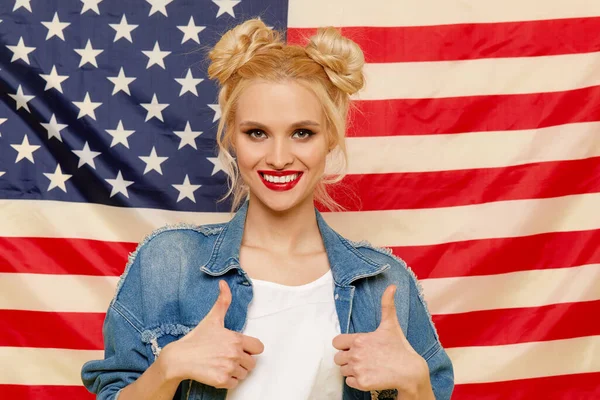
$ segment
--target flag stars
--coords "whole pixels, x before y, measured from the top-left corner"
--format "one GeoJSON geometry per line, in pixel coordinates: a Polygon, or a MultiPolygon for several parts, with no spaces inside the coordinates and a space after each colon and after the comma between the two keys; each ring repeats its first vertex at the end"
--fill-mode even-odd
{"type": "Polygon", "coordinates": [[[59,38],[64,41],[65,41],[63,30],[71,24],[69,23],[60,21],[57,12],[55,12],[52,21],[46,22],[42,21],[41,23],[49,30],[46,37],[46,41],[55,36],[59,38]]]}
{"type": "Polygon", "coordinates": [[[103,104],[100,102],[92,102],[90,97],[89,92],[86,92],[85,99],[81,102],[77,102],[73,101],[73,104],[79,108],[79,113],[77,119],[79,119],[85,116],[89,116],[96,121],[95,110],[103,104]]]}
{"type": "Polygon", "coordinates": [[[17,45],[11,46],[7,45],[6,47],[13,52],[13,55],[10,62],[14,62],[20,59],[24,61],[29,65],[30,65],[29,59],[28,55],[36,49],[36,47],[29,47],[24,44],[23,37],[20,37],[17,45]]]}
{"type": "Polygon", "coordinates": [[[192,131],[189,121],[186,124],[184,131],[173,131],[181,140],[179,145],[178,150],[188,145],[197,150],[197,146],[195,140],[195,139],[204,132],[200,131],[192,131]]]}
{"type": "Polygon", "coordinates": [[[110,192],[110,197],[112,197],[119,193],[123,194],[125,197],[129,198],[127,188],[135,182],[124,180],[121,172],[119,169],[116,179],[105,179],[112,187],[111,194],[110,192]]]}
{"type": "Polygon", "coordinates": [[[147,115],[145,121],[146,122],[152,118],[155,117],[164,123],[163,115],[162,117],[162,111],[170,105],[168,104],[162,104],[158,102],[156,94],[154,94],[151,103],[141,103],[140,105],[147,110],[147,115]]]}
{"type": "Polygon", "coordinates": [[[109,24],[110,27],[115,30],[115,36],[113,42],[115,42],[120,39],[123,38],[127,40],[131,43],[134,43],[131,36],[131,32],[140,25],[129,24],[124,13],[119,24],[109,24]]]}
{"type": "Polygon", "coordinates": [[[212,0],[219,8],[216,17],[217,18],[225,13],[226,13],[230,15],[235,18],[235,16],[233,8],[234,7],[240,3],[242,1],[236,0],[212,0]]]}
{"type": "Polygon", "coordinates": [[[188,41],[188,40],[192,40],[199,44],[200,43],[198,34],[206,28],[205,26],[199,26],[195,25],[195,22],[193,16],[191,16],[187,26],[178,26],[176,27],[184,33],[181,43],[182,44],[188,41]]]}
{"type": "MultiPolygon", "coordinates": [[[[1,125],[8,120],[6,119],[8,118],[0,118],[0,125],[1,125]]],[[[0,137],[2,137],[1,133],[0,132],[0,137]]]]}
{"type": "Polygon", "coordinates": [[[227,173],[223,167],[221,162],[218,157],[207,157],[207,160],[213,164],[214,166],[211,175],[212,176],[219,172],[220,171],[227,173]]]}
{"type": "Polygon", "coordinates": [[[131,95],[128,85],[138,78],[132,77],[126,77],[122,66],[117,77],[107,77],[107,79],[111,81],[114,85],[112,95],[114,95],[120,91],[122,91],[128,95],[131,95]]]}
{"type": "Polygon", "coordinates": [[[181,86],[180,95],[179,93],[180,98],[183,94],[189,92],[191,93],[198,97],[196,86],[205,79],[198,78],[194,78],[191,72],[189,68],[185,78],[174,78],[181,86]]]}
{"type": "Polygon", "coordinates": [[[53,66],[50,74],[39,74],[46,81],[46,85],[44,90],[47,91],[53,88],[57,89],[60,93],[64,93],[63,92],[61,84],[70,77],[67,75],[63,76],[59,75],[56,70],[56,66],[53,66]]]}
{"type": "Polygon", "coordinates": [[[22,7],[26,9],[30,12],[32,12],[31,3],[30,5],[31,0],[15,0],[15,2],[12,12],[13,10],[13,12],[22,7]]]}
{"type": "Polygon", "coordinates": [[[186,198],[187,198],[196,203],[194,192],[203,185],[192,185],[187,174],[186,173],[183,183],[178,185],[174,184],[172,185],[175,189],[179,191],[179,195],[177,201],[177,203],[186,198]]]}
{"type": "Polygon", "coordinates": [[[214,122],[220,119],[221,115],[221,110],[219,105],[217,104],[208,104],[207,106],[210,108],[215,112],[212,122],[214,122]]]}
{"type": "Polygon", "coordinates": [[[105,131],[113,137],[110,147],[112,148],[118,144],[122,144],[124,146],[129,149],[128,138],[130,136],[136,131],[132,130],[125,130],[123,124],[120,119],[116,128],[117,129],[111,130],[108,129],[105,131]]]}
{"type": "Polygon", "coordinates": [[[153,50],[149,51],[142,51],[144,55],[148,56],[148,61],[146,69],[149,69],[153,65],[158,65],[164,69],[166,69],[164,62],[164,58],[172,52],[168,51],[161,51],[158,41],[156,41],[153,50]]]}
{"type": "Polygon", "coordinates": [[[156,152],[155,147],[153,147],[149,156],[142,156],[138,157],[147,164],[143,173],[144,175],[149,172],[153,170],[157,171],[159,174],[163,175],[161,167],[161,164],[166,161],[169,157],[159,157],[156,152]]]}
{"type": "Polygon", "coordinates": [[[35,164],[34,160],[33,153],[42,146],[36,145],[31,145],[26,134],[23,140],[20,145],[13,144],[11,145],[18,153],[16,159],[15,164],[24,159],[28,159],[31,163],[35,164]]]}
{"type": "Polygon", "coordinates": [[[49,140],[54,137],[55,138],[62,142],[62,138],[60,132],[61,130],[66,128],[69,125],[63,124],[59,124],[54,114],[52,114],[52,115],[49,122],[47,123],[41,123],[41,124],[46,130],[48,134],[48,140],[49,140]]]}
{"type": "Polygon", "coordinates": [[[9,93],[8,95],[15,100],[16,104],[16,110],[20,110],[18,109],[23,108],[25,109],[29,112],[31,112],[27,103],[32,100],[35,96],[29,95],[25,95],[21,86],[22,85],[19,85],[16,94],[11,94],[9,93]]]}
{"type": "Polygon", "coordinates": [[[67,193],[65,182],[73,176],[68,174],[63,174],[60,165],[57,165],[54,173],[43,173],[50,181],[47,191],[49,191],[55,188],[60,188],[63,192],[67,193]]]}
{"type": "Polygon", "coordinates": [[[102,154],[99,152],[91,151],[90,147],[86,141],[82,150],[73,150],[71,151],[79,157],[78,169],[79,168],[86,164],[90,165],[93,169],[97,168],[95,166],[94,158],[95,158],[102,154]]]}
{"type": "Polygon", "coordinates": [[[90,10],[94,12],[99,15],[100,15],[99,7],[97,6],[104,0],[80,0],[82,4],[82,9],[80,13],[80,14],[84,14],[86,11],[90,10]]]}
{"type": "Polygon", "coordinates": [[[86,45],[84,49],[74,49],[74,51],[78,53],[81,57],[79,68],[88,63],[92,64],[96,68],[98,67],[96,57],[104,51],[100,49],[94,49],[92,46],[91,41],[89,38],[86,45]]]}
{"type": "Polygon", "coordinates": [[[159,12],[163,14],[164,16],[168,16],[167,13],[166,6],[172,2],[174,0],[147,0],[145,1],[151,5],[150,13],[149,11],[149,16],[153,15],[154,13],[159,12]]]}

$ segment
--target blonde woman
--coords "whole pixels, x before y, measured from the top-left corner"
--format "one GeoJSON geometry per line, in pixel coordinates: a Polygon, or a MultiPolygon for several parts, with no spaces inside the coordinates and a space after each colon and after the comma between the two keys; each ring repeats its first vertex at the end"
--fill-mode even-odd
{"type": "Polygon", "coordinates": [[[219,102],[223,116],[218,127],[217,139],[222,163],[229,171],[234,217],[226,224],[166,227],[150,234],[132,254],[109,308],[104,325],[105,359],[87,362],[82,369],[83,384],[101,400],[182,399],[384,399],[450,399],[454,384],[452,363],[442,347],[414,275],[403,261],[393,256],[389,250],[347,240],[328,226],[315,206],[316,201],[332,209],[339,209],[325,188],[342,177],[326,173],[338,155],[343,168],[346,156],[344,134],[351,95],[362,88],[364,58],[360,48],[333,28],[321,29],[305,47],[285,45],[278,34],[257,19],[249,20],[227,32],[210,52],[209,76],[220,84],[219,102]]]}

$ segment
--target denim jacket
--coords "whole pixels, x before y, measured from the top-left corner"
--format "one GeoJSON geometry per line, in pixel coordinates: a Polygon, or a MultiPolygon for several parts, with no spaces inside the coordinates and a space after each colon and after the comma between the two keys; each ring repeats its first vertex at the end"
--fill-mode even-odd
{"type": "MultiPolygon", "coordinates": [[[[96,393],[99,400],[117,400],[121,389],[135,381],[154,361],[164,346],[184,336],[200,322],[213,306],[219,294],[218,280],[225,279],[232,291],[232,301],[224,320],[226,329],[242,332],[245,326],[248,308],[253,296],[252,281],[240,266],[239,254],[249,201],[245,201],[229,222],[199,226],[183,225],[169,226],[156,230],[144,239],[130,256],[107,312],[103,327],[104,343],[104,359],[89,361],[83,365],[81,373],[83,383],[89,391],[96,393]]],[[[377,329],[381,318],[381,296],[389,284],[397,285],[395,298],[398,320],[410,344],[427,361],[433,390],[437,400],[450,398],[454,385],[453,366],[440,341],[422,296],[419,283],[404,261],[396,257],[387,249],[374,247],[365,241],[359,243],[348,240],[328,226],[319,211],[315,209],[319,228],[327,254],[334,282],[334,300],[342,333],[372,332],[377,329]]],[[[191,380],[181,381],[173,400],[210,400],[225,399],[227,389],[220,389],[191,380]]],[[[343,384],[343,400],[364,400],[394,398],[395,390],[377,391],[360,391],[343,384]]]]}

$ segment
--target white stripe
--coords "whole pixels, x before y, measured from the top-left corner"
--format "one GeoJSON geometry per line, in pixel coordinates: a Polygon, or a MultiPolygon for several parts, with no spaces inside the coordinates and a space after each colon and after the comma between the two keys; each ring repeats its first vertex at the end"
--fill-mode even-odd
{"type": "Polygon", "coordinates": [[[600,85],[600,52],[562,55],[514,58],[495,58],[458,61],[414,62],[366,64],[364,70],[366,78],[366,87],[352,97],[355,99],[366,100],[436,98],[464,96],[507,94],[520,94],[564,91],[592,86],[600,85]]]}
{"type": "MultiPolygon", "coordinates": [[[[576,267],[545,270],[535,270],[488,276],[430,279],[421,280],[430,312],[434,315],[507,308],[535,307],[551,304],[600,300],[600,263],[576,267]]],[[[0,275],[0,309],[44,311],[53,312],[90,312],[105,313],[114,294],[118,278],[114,277],[91,277],[62,275],[6,273],[0,275]]]]}
{"type": "MultiPolygon", "coordinates": [[[[38,348],[10,347],[0,347],[0,384],[33,385],[59,385],[82,386],[80,374],[81,368],[88,360],[104,358],[103,351],[76,350],[66,349],[38,348]]],[[[53,334],[49,330],[47,334],[53,334]]]]}
{"type": "Polygon", "coordinates": [[[346,139],[349,159],[348,174],[363,174],[438,171],[502,167],[540,162],[574,160],[600,156],[600,122],[585,122],[528,130],[488,132],[476,132],[456,134],[430,135],[355,137],[346,139]]]}
{"type": "Polygon", "coordinates": [[[290,0],[288,11],[288,26],[295,28],[329,26],[408,26],[471,23],[517,21],[600,16],[600,2],[593,0],[547,0],[542,3],[538,0],[505,0],[501,1],[489,0],[392,0],[373,0],[369,1],[359,0],[290,0]]]}
{"type": "Polygon", "coordinates": [[[453,362],[456,384],[493,382],[562,375],[596,372],[600,372],[600,336],[589,336],[569,339],[539,342],[522,343],[508,345],[454,348],[447,349],[449,355],[453,362]]]}
{"type": "MultiPolygon", "coordinates": [[[[323,216],[334,229],[351,240],[368,240],[376,246],[400,246],[427,245],[468,240],[524,236],[550,232],[562,232],[600,229],[600,214],[597,209],[600,202],[600,193],[591,193],[554,198],[501,201],[474,205],[407,210],[364,211],[336,213],[324,212],[323,216]],[[568,210],[560,213],[557,217],[557,210],[568,210]]],[[[29,200],[0,200],[0,237],[45,237],[93,239],[107,241],[138,242],[154,228],[159,227],[168,222],[185,221],[198,224],[209,223],[219,220],[226,221],[230,219],[229,213],[188,213],[147,209],[126,209],[88,204],[29,200]]]]}
{"type": "Polygon", "coordinates": [[[95,312],[102,313],[106,312],[115,290],[119,277],[71,275],[31,274],[21,273],[0,273],[0,309],[17,310],[26,310],[56,312],[95,312]]]}
{"type": "MultiPolygon", "coordinates": [[[[495,275],[426,279],[421,280],[430,313],[438,315],[497,309],[535,307],[552,304],[600,300],[600,264],[591,264],[578,267],[522,271],[495,275]]],[[[536,266],[527,266],[528,269],[536,266]]]]}

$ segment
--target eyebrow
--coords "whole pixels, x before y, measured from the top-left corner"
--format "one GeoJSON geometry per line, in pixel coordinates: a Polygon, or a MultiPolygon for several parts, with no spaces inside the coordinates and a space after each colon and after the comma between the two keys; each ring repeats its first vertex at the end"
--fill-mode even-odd
{"type": "MultiPolygon", "coordinates": [[[[310,120],[302,120],[291,124],[292,129],[293,128],[297,128],[301,127],[310,126],[318,127],[321,125],[320,124],[314,121],[310,120]]],[[[261,129],[267,129],[267,126],[265,125],[255,121],[251,121],[247,120],[248,121],[244,121],[239,124],[241,126],[255,126],[261,129]]]]}

